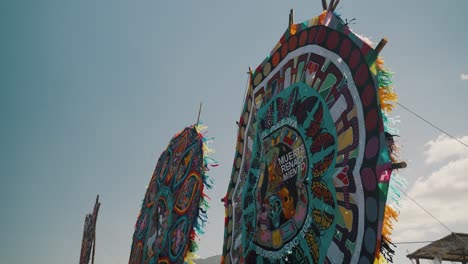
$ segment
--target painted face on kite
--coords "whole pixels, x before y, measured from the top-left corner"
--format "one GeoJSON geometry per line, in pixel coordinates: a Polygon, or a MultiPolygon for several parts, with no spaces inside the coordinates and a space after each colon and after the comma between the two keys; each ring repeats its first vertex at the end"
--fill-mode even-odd
{"type": "Polygon", "coordinates": [[[133,264],[152,263],[184,263],[188,254],[196,249],[195,240],[195,229],[203,228],[204,222],[197,222],[199,218],[206,219],[205,209],[201,209],[203,201],[203,191],[207,178],[205,174],[208,158],[203,155],[203,137],[198,131],[198,126],[193,126],[183,130],[173,138],[159,159],[147,190],[140,214],[136,223],[129,263],[133,264]]]}
{"type": "Polygon", "coordinates": [[[325,11],[322,15],[300,24],[292,24],[273,51],[252,74],[243,111],[239,123],[239,136],[232,177],[226,197],[226,224],[222,263],[373,263],[374,257],[378,252],[388,179],[380,176],[391,174],[389,149],[386,143],[379,96],[377,54],[373,48],[358,37],[343,22],[330,11],[325,11]]]}

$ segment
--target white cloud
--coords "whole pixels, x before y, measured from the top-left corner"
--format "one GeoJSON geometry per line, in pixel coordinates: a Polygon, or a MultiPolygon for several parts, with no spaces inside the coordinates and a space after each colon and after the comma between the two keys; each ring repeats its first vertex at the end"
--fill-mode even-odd
{"type": "MultiPolygon", "coordinates": [[[[414,184],[411,189],[405,192],[414,200],[436,218],[449,227],[455,232],[466,232],[468,227],[468,215],[467,211],[468,197],[468,153],[467,148],[454,140],[444,135],[442,135],[430,141],[425,145],[427,149],[425,151],[427,163],[445,161],[439,168],[428,176],[419,178],[414,184]]],[[[400,216],[394,232],[393,241],[418,241],[439,239],[450,232],[434,218],[418,206],[415,202],[408,198],[404,198],[400,212],[400,216]]],[[[468,136],[464,136],[461,140],[467,142],[468,136]]]]}
{"type": "MultiPolygon", "coordinates": [[[[425,162],[429,164],[443,161],[447,161],[448,159],[466,156],[468,156],[468,148],[457,141],[445,135],[439,135],[435,140],[431,140],[425,144],[427,148],[424,153],[426,157],[425,162]]],[[[468,136],[463,136],[465,137],[459,138],[460,141],[468,143],[468,136]]]]}
{"type": "MultiPolygon", "coordinates": [[[[468,214],[466,210],[468,201],[468,177],[466,173],[468,170],[468,156],[448,163],[436,171],[426,178],[419,178],[407,195],[413,199],[436,218],[446,225],[453,229],[454,232],[466,232],[466,230],[458,230],[459,223],[468,223],[468,214]]],[[[395,231],[395,235],[393,241],[421,241],[423,240],[441,238],[441,234],[445,234],[450,232],[436,220],[421,208],[413,201],[408,198],[405,198],[400,209],[400,216],[395,231]]]]}
{"type": "Polygon", "coordinates": [[[468,74],[463,74],[463,72],[460,76],[460,79],[463,80],[468,80],[468,74]]]}

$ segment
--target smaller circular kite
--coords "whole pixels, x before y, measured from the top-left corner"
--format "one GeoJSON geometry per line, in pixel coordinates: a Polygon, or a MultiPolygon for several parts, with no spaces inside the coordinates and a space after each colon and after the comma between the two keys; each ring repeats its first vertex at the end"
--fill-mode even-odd
{"type": "Polygon", "coordinates": [[[211,188],[211,183],[206,173],[209,165],[216,166],[215,161],[205,155],[208,149],[205,143],[207,140],[200,131],[203,128],[199,125],[194,125],[184,129],[173,137],[166,149],[160,156],[146,192],[140,213],[136,222],[129,262],[130,264],[155,263],[180,263],[189,262],[197,248],[195,240],[197,233],[201,233],[207,219],[206,212],[208,205],[205,199],[206,195],[203,192],[205,187],[211,188]]]}

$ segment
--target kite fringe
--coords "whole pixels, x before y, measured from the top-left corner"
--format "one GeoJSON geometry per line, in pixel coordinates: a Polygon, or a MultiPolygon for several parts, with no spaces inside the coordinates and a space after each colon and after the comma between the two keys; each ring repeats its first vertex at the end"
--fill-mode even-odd
{"type": "Polygon", "coordinates": [[[386,205],[385,210],[385,215],[382,230],[382,240],[380,246],[380,253],[378,257],[374,262],[374,264],[378,263],[380,264],[389,263],[393,263],[393,258],[395,251],[396,246],[392,242],[390,238],[394,227],[394,223],[398,221],[399,212],[391,205],[386,205]]]}
{"type": "Polygon", "coordinates": [[[395,92],[393,88],[394,83],[392,79],[394,73],[389,71],[384,68],[384,60],[378,56],[376,63],[378,70],[377,75],[379,87],[379,98],[382,110],[386,114],[390,113],[394,109],[396,101],[399,99],[395,92]]]}
{"type": "MultiPolygon", "coordinates": [[[[392,79],[394,73],[384,68],[384,60],[379,57],[376,59],[378,86],[379,100],[381,106],[388,149],[390,153],[390,158],[393,163],[398,162],[399,148],[393,138],[398,135],[398,130],[394,127],[399,121],[395,118],[389,117],[390,112],[393,110],[398,99],[393,87],[394,83],[392,79]]],[[[392,263],[395,251],[394,248],[396,247],[391,241],[391,237],[394,225],[398,220],[400,204],[401,193],[399,190],[406,186],[406,182],[396,171],[392,171],[389,185],[389,189],[387,199],[391,202],[386,204],[385,208],[384,217],[382,228],[382,236],[380,244],[380,249],[379,253],[376,257],[374,264],[379,264],[392,263]]]]}
{"type": "Polygon", "coordinates": [[[392,172],[391,180],[389,188],[388,197],[388,199],[390,199],[392,203],[391,203],[396,209],[400,208],[400,204],[399,203],[401,199],[402,194],[400,190],[406,188],[407,184],[407,180],[405,178],[401,177],[401,175],[394,171],[395,172],[392,172]]]}
{"type": "Polygon", "coordinates": [[[392,135],[399,135],[400,133],[400,132],[396,127],[399,125],[400,121],[399,116],[394,117],[390,117],[386,115],[383,115],[383,120],[386,127],[386,132],[390,133],[392,135]]]}
{"type": "Polygon", "coordinates": [[[209,153],[214,153],[213,149],[209,148],[208,144],[212,143],[214,138],[210,137],[211,138],[205,137],[207,126],[202,125],[200,121],[198,124],[194,125],[199,137],[203,143],[203,169],[201,173],[203,183],[202,194],[199,207],[197,220],[194,225],[193,229],[190,233],[190,240],[188,248],[188,252],[184,260],[185,263],[194,263],[193,261],[196,257],[195,253],[198,249],[197,239],[200,235],[204,234],[204,229],[208,220],[207,211],[210,207],[208,201],[210,199],[205,192],[205,188],[209,189],[213,188],[214,180],[210,178],[206,172],[208,172],[210,167],[216,167],[219,165],[216,160],[208,156],[209,153]]]}
{"type": "Polygon", "coordinates": [[[187,264],[197,264],[193,261],[198,258],[198,254],[197,256],[194,252],[189,251],[186,256],[184,260],[184,263],[187,264]]]}

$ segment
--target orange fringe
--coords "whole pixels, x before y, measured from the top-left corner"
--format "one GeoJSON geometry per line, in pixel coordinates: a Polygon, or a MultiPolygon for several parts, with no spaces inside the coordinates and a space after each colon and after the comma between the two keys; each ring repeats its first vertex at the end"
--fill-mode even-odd
{"type": "Polygon", "coordinates": [[[378,69],[379,70],[383,70],[384,68],[384,60],[380,57],[378,57],[376,61],[376,65],[378,69]]]}
{"type": "MultiPolygon", "coordinates": [[[[383,87],[379,87],[379,98],[382,110],[386,113],[390,112],[395,108],[395,104],[398,99],[398,97],[394,91],[393,90],[392,86],[381,86],[383,87]]],[[[376,65],[379,71],[384,71],[384,60],[380,57],[379,56],[376,60],[376,65]]]]}
{"type": "Polygon", "coordinates": [[[395,103],[398,99],[398,96],[388,87],[379,87],[379,97],[382,110],[387,113],[391,112],[395,107],[395,103]]]}
{"type": "Polygon", "coordinates": [[[327,10],[323,11],[319,16],[319,24],[322,25],[324,24],[326,15],[327,15],[327,10]]]}
{"type": "Polygon", "coordinates": [[[290,33],[291,35],[295,35],[297,33],[298,25],[296,24],[292,24],[294,25],[291,25],[290,29],[290,33]]]}
{"type": "Polygon", "coordinates": [[[382,235],[384,239],[390,242],[391,242],[391,238],[390,237],[392,233],[393,229],[393,224],[398,221],[398,217],[399,215],[398,211],[393,208],[392,206],[388,205],[387,204],[385,208],[384,221],[382,231],[382,235]]]}

